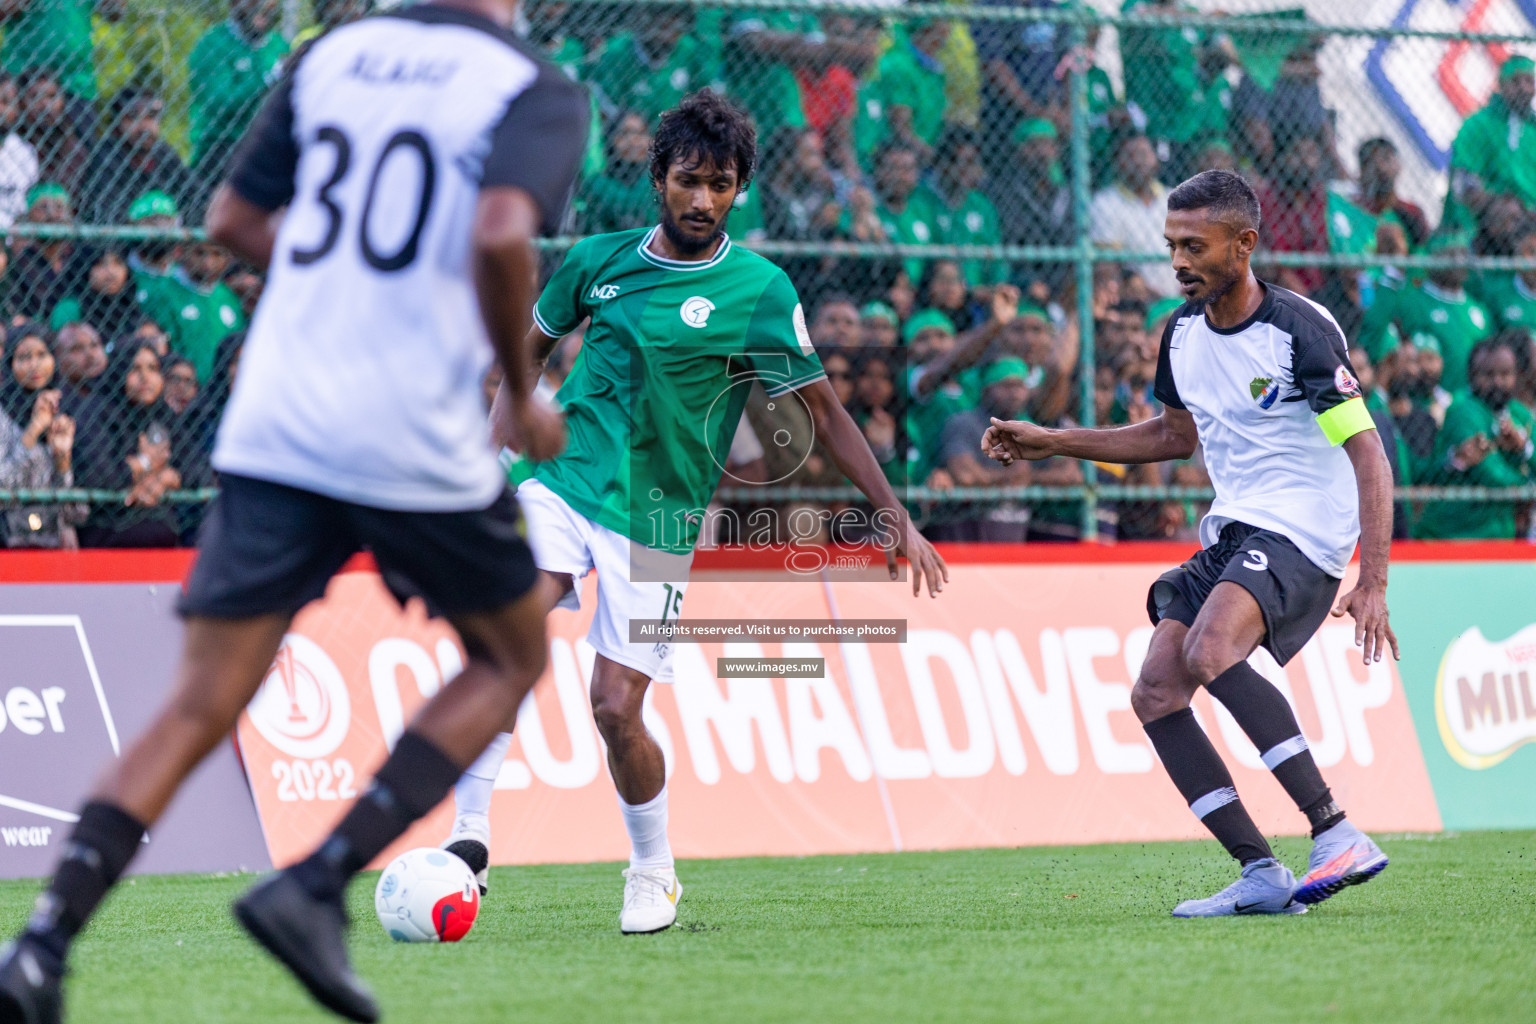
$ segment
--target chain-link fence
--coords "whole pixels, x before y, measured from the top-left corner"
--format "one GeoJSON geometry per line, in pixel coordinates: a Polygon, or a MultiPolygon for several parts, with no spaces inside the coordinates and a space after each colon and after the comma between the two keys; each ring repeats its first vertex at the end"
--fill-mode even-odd
{"type": "MultiPolygon", "coordinates": [[[[977,442],[990,414],[1098,426],[1153,417],[1156,347],[1176,291],[1162,236],[1167,189],[1201,168],[1234,168],[1254,184],[1264,206],[1260,275],[1327,305],[1344,329],[1399,483],[1399,536],[1530,537],[1536,466],[1531,442],[1536,385],[1528,323],[1536,319],[1536,76],[1536,2],[1252,0],[1023,0],[966,4],[771,0],[526,0],[522,16],[530,42],[591,91],[594,129],[564,237],[548,244],[552,264],[576,236],[648,225],[657,217],[645,156],[657,115],[694,89],[717,88],[747,108],[759,124],[760,168],[730,219],[731,236],[782,264],[800,290],[827,373],[927,532],[942,539],[1190,538],[1211,492],[1202,462],[1125,468],[1061,460],[1005,467],[979,457],[977,442]]],[[[215,483],[207,455],[262,280],[191,231],[264,92],[309,38],[370,10],[369,0],[0,0],[0,223],[9,234],[0,298],[7,329],[0,379],[0,493],[10,545],[147,544],[189,540],[215,483]]],[[[783,424],[755,399],[739,432],[721,502],[836,509],[858,499],[823,452],[785,464],[772,439],[783,424]]],[[[576,355],[572,340],[552,360],[557,377],[576,355]]]]}

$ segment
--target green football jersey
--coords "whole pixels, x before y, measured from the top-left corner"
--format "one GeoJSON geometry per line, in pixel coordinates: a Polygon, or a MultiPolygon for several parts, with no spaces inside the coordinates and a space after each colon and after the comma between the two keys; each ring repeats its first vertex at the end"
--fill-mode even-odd
{"type": "Polygon", "coordinates": [[[1484,280],[1482,292],[1478,297],[1491,312],[1499,329],[1515,328],[1536,329],[1536,289],[1532,289],[1519,274],[1489,276],[1484,280]]]}
{"type": "Polygon", "coordinates": [[[280,78],[282,61],[289,51],[288,43],[274,30],[253,44],[240,36],[229,21],[211,27],[197,42],[187,60],[190,103],[190,127],[193,165],[198,167],[211,152],[216,153],[221,145],[234,145],[256,114],[266,91],[280,78]]]}
{"type": "MultiPolygon", "coordinates": [[[[606,158],[598,98],[595,91],[588,90],[590,114],[587,148],[581,164],[581,176],[589,179],[603,173],[606,166],[606,158]]],[[[582,81],[587,61],[586,49],[580,41],[571,36],[561,36],[550,42],[545,52],[546,58],[574,81],[582,81]]]]}
{"type": "Polygon", "coordinates": [[[593,59],[587,81],[602,91],[603,102],[613,109],[604,112],[634,111],[642,115],[654,131],[657,119],[665,111],[677,105],[688,94],[703,88],[721,89],[718,40],[708,42],[708,37],[695,34],[684,36],[669,56],[654,65],[648,64],[634,36],[628,32],[613,36],[593,59]]]}
{"type": "Polygon", "coordinates": [[[1378,218],[1331,188],[1327,194],[1326,214],[1330,252],[1346,254],[1370,254],[1375,252],[1378,218]]]}
{"type": "Polygon", "coordinates": [[[561,456],[535,466],[534,475],[582,515],[641,544],[678,554],[692,551],[753,383],[758,381],[773,398],[824,378],[795,288],[781,268],[725,239],[712,259],[699,262],[669,261],[646,248],[657,227],[589,237],[573,247],[533,308],[536,325],[549,337],[562,337],[590,317],[579,358],[556,396],[566,415],[568,444],[561,456]]]}
{"type": "Polygon", "coordinates": [[[97,93],[92,50],[92,0],[31,0],[6,24],[3,48],[0,52],[0,65],[7,73],[16,75],[35,67],[47,68],[55,73],[64,89],[80,99],[95,100],[97,93]]]}
{"type": "MultiPolygon", "coordinates": [[[[956,245],[1002,245],[1002,238],[998,212],[992,203],[979,190],[971,189],[956,206],[950,206],[940,191],[924,184],[919,190],[928,194],[928,206],[933,212],[940,242],[956,245]]],[[[962,262],[962,270],[970,287],[989,286],[1007,281],[1010,272],[1005,261],[972,259],[962,262]]]]}
{"type": "Polygon", "coordinates": [[[777,128],[784,126],[800,127],[805,124],[799,88],[792,69],[788,64],[768,60],[751,51],[731,46],[732,41],[754,32],[793,34],[809,39],[821,38],[818,24],[813,13],[786,10],[782,11],[754,11],[732,19],[727,32],[726,59],[722,65],[728,93],[744,106],[756,119],[759,142],[767,142],[777,128]]]}
{"type": "Polygon", "coordinates": [[[187,358],[193,363],[199,380],[206,384],[212,374],[219,344],[229,335],[247,326],[247,320],[237,296],[225,283],[219,281],[210,289],[200,289],[177,274],[157,275],[141,270],[135,277],[136,298],[143,312],[166,331],[171,351],[187,358]]]}
{"type": "Polygon", "coordinates": [[[908,458],[910,478],[914,483],[923,484],[934,468],[941,468],[938,458],[944,426],[952,416],[976,407],[980,404],[982,388],[977,367],[967,367],[939,386],[924,399],[917,397],[916,385],[926,367],[919,366],[909,369],[907,384],[909,397],[905,423],[912,449],[908,458]]]}
{"type": "MultiPolygon", "coordinates": [[[[1496,448],[1475,465],[1456,470],[1452,464],[1452,456],[1466,440],[1478,434],[1492,441],[1500,435],[1500,420],[1506,418],[1529,439],[1536,431],[1536,419],[1519,401],[1511,401],[1499,415],[1469,391],[1458,392],[1450,405],[1436,443],[1433,472],[1435,482],[1451,486],[1516,487],[1528,484],[1536,472],[1536,459],[1528,442],[1524,452],[1511,452],[1496,448]]],[[[1516,504],[1511,502],[1439,502],[1427,502],[1413,531],[1414,538],[1434,539],[1455,538],[1516,538],[1516,504]]]]}
{"type": "Polygon", "coordinates": [[[1418,288],[1405,290],[1397,295],[1392,311],[1403,337],[1410,337],[1418,333],[1427,333],[1438,338],[1444,363],[1441,386],[1452,393],[1467,387],[1468,361],[1474,344],[1494,333],[1495,325],[1488,311],[1464,292],[1449,293],[1426,281],[1418,288]]]}
{"type": "Polygon", "coordinates": [[[945,92],[946,76],[938,61],[919,51],[908,42],[899,40],[881,58],[872,77],[861,86],[857,96],[853,130],[856,149],[860,154],[872,152],[886,137],[889,112],[893,107],[902,106],[910,108],[912,132],[926,144],[934,145],[943,126],[948,100],[945,92]]]}
{"type": "MultiPolygon", "coordinates": [[[[877,200],[875,212],[885,234],[885,241],[895,244],[924,245],[941,242],[937,203],[930,190],[920,187],[908,197],[905,208],[899,213],[892,210],[885,202],[877,200]]],[[[913,285],[921,280],[925,260],[914,258],[902,262],[913,285]]],[[[845,209],[839,221],[839,230],[844,237],[852,238],[852,209],[845,209]]]]}

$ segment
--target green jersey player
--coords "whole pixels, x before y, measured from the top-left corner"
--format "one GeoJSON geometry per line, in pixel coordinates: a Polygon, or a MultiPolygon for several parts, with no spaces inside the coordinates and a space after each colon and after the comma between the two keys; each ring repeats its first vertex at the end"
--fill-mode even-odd
{"type": "MultiPolygon", "coordinates": [[[[598,573],[597,605],[588,638],[596,653],[591,692],[596,726],[603,737],[632,849],[620,919],[622,932],[655,932],[673,924],[680,890],[667,837],[667,799],[662,751],[641,722],[642,702],[652,678],[670,679],[670,643],[630,643],[629,621],[678,619],[695,544],[751,386],[760,384],[771,398],[801,402],[821,446],[879,511],[893,579],[897,552],[909,557],[916,595],[924,578],[935,595],[948,573],[942,561],[909,521],[857,426],[837,398],[814,352],[795,288],[781,268],[733,243],[724,230],[733,203],[749,183],[756,158],[755,133],[747,114],[713,91],[699,91],[662,116],[652,143],[649,168],[663,217],[655,227],[586,238],[572,249],[537,301],[528,347],[546,357],[559,339],[587,322],[580,356],[556,397],[565,414],[569,442],[561,456],[538,464],[517,491],[537,565],[553,579],[550,604],[577,607],[580,579],[590,570],[598,573]]],[[[507,734],[467,771],[455,790],[457,818],[445,846],[466,860],[485,884],[492,789],[511,736],[507,734]]],[[[496,439],[517,450],[518,437],[499,397],[492,415],[496,439]]]]}

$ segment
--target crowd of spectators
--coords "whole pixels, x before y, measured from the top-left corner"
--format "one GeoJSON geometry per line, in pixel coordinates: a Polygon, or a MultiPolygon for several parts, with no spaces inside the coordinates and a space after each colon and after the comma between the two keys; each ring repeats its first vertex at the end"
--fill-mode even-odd
{"type": "MultiPolygon", "coordinates": [[[[760,133],[760,168],[728,224],[736,240],[1046,247],[1073,247],[1085,232],[1100,249],[1159,253],[1169,187],[1201,168],[1233,168],[1253,182],[1264,205],[1259,274],[1328,305],[1346,332],[1399,483],[1516,486],[1536,481],[1531,435],[1536,275],[1271,266],[1267,253],[1536,255],[1536,65],[1518,55],[1502,64],[1493,96],[1456,135],[1444,208],[1427,212],[1399,195],[1400,153],[1385,137],[1358,145],[1351,179],[1319,86],[1321,34],[1248,36],[1149,21],[1119,33],[1121,85],[1096,63],[1098,33],[1080,50],[1057,22],[526,0],[528,41],[590,90],[594,126],[565,232],[575,235],[647,226],[657,217],[646,155],[656,115],[696,88],[720,89],[752,112],[760,133]],[[1071,90],[1080,75],[1089,101],[1089,201],[1080,223],[1070,163],[1071,90]]],[[[174,75],[149,67],[106,90],[93,63],[92,26],[123,19],[131,0],[0,0],[0,227],[13,232],[0,258],[0,489],[85,488],[129,493],[125,504],[31,504],[4,511],[4,542],[14,546],[185,542],[198,523],[197,506],[163,503],[166,492],[213,485],[207,452],[262,280],[212,245],[148,240],[116,242],[14,231],[16,225],[124,225],[163,229],[196,223],[264,92],[315,36],[371,10],[371,0],[313,0],[314,24],[289,41],[280,33],[278,0],[207,0],[208,17],[174,75]],[[185,132],[167,132],[167,101],[185,111],[185,132]]],[[[1102,262],[1092,274],[1093,379],[1083,381],[1079,284],[1067,259],[812,256],[780,258],[801,292],[827,373],[895,483],[927,489],[914,507],[938,539],[1064,539],[1082,536],[1080,503],[1063,499],[945,500],[953,489],[1074,485],[1093,472],[1102,483],[1208,486],[1200,460],[1158,467],[1090,467],[1068,460],[1004,467],[980,457],[975,441],[993,414],[1052,424],[1138,422],[1158,413],[1151,386],[1163,326],[1179,300],[1167,259],[1102,262]]],[[[1529,502],[1418,503],[1399,508],[1399,536],[1526,536],[1529,502]]],[[[1191,538],[1202,509],[1194,500],[1107,503],[1093,529],[1108,536],[1191,538]]],[[[842,483],[828,458],[817,453],[764,479],[807,485],[842,483]]],[[[768,427],[752,407],[738,448],[755,459],[776,457],[749,436],[768,427]]],[[[1175,0],[1125,0],[1124,9],[1154,16],[1183,10],[1175,0]]],[[[1060,0],[980,0],[981,5],[1055,9],[1060,0]]]]}

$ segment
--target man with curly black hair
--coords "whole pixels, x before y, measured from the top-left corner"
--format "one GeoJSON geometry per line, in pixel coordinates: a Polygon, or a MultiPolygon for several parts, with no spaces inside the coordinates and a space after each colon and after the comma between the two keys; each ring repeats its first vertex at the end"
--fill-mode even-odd
{"type": "MultiPolygon", "coordinates": [[[[724,230],[733,204],[753,176],[757,136],[747,113],[707,89],[693,94],[660,117],[650,151],[650,174],[662,216],[656,226],[589,237],[573,247],[535,305],[529,349],[545,359],[558,342],[587,321],[580,358],[558,393],[570,437],[563,455],[526,467],[518,491],[537,565],[558,584],[558,606],[579,607],[581,578],[595,569],[600,580],[588,641],[597,652],[591,682],[592,705],[632,846],[620,922],[623,933],[659,932],[674,923],[680,890],[667,833],[667,796],[663,752],[641,717],[651,679],[672,679],[669,635],[636,636],[631,623],[677,621],[694,551],[752,384],[804,406],[816,438],[845,475],[869,497],[894,579],[896,552],[908,555],[915,592],[926,575],[932,594],[939,589],[944,564],[912,525],[856,424],[837,398],[815,352],[796,291],[782,268],[734,244],[724,230]]],[[[456,821],[445,846],[475,868],[484,886],[490,839],[488,808],[511,735],[504,733],[455,786],[456,821]]],[[[519,448],[499,395],[492,417],[497,441],[519,448]]],[[[811,436],[788,441],[808,453],[811,436]]]]}

